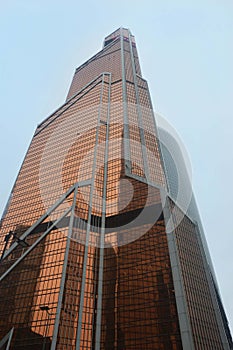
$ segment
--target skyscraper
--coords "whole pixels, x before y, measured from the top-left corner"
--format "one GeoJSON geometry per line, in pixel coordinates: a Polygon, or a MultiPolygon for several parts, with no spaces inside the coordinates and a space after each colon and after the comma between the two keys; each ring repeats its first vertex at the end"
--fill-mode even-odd
{"type": "Polygon", "coordinates": [[[1,221],[0,306],[0,346],[11,349],[112,349],[122,350],[165,349],[231,349],[232,341],[205,241],[203,231],[192,191],[188,174],[178,141],[166,130],[156,125],[147,83],[141,73],[135,41],[129,30],[120,28],[105,38],[102,50],[76,69],[66,102],[51,115],[38,125],[12,191],[1,221]]]}

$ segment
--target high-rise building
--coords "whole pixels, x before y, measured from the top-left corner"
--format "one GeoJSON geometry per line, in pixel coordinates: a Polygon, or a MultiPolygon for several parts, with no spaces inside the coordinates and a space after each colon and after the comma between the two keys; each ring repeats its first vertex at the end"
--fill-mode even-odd
{"type": "Polygon", "coordinates": [[[157,126],[154,116],[147,83],[141,73],[135,41],[129,30],[120,28],[105,38],[102,50],[76,69],[66,102],[37,127],[13,188],[1,221],[0,302],[0,348],[20,350],[34,349],[131,350],[207,349],[214,350],[232,348],[231,337],[205,241],[201,224],[181,150],[176,139],[166,130],[157,126]]]}

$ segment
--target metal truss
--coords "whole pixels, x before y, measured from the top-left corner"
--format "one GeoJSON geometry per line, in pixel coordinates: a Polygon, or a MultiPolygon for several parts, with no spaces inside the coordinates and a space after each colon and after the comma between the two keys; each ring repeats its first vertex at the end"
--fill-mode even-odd
{"type": "MultiPolygon", "coordinates": [[[[5,260],[18,246],[22,246],[22,242],[25,249],[26,246],[28,249],[24,251],[22,255],[2,274],[0,278],[0,282],[27,256],[59,223],[65,217],[74,209],[72,205],[63,212],[49,227],[31,246],[26,241],[27,237],[32,234],[35,229],[60,206],[65,200],[68,197],[73,193],[76,198],[78,187],[88,185],[88,182],[84,181],[86,182],[81,184],[78,183],[74,184],[67,192],[60,197],[60,199],[53,204],[34,224],[19,237],[17,237],[16,242],[13,243],[9,249],[5,249],[9,239],[5,239],[6,243],[1,259],[1,262],[5,260]]],[[[75,201],[74,197],[73,203],[75,201]]],[[[15,236],[13,233],[13,237],[15,236]]]]}

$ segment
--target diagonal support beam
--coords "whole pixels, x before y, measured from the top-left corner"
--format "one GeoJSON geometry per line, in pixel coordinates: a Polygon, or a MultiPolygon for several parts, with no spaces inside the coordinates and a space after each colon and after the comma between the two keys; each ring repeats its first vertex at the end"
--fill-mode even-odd
{"type": "MultiPolygon", "coordinates": [[[[46,213],[41,216],[30,228],[21,235],[20,239],[22,240],[26,239],[27,236],[42,222],[61,204],[74,190],[78,185],[79,184],[75,184],[53,205],[46,211],[46,213]]],[[[4,255],[3,255],[1,260],[3,260],[12,253],[12,252],[19,244],[20,243],[16,242],[12,244],[12,245],[9,249],[5,251],[4,255]]]]}
{"type": "Polygon", "coordinates": [[[17,259],[13,265],[0,277],[0,282],[19,264],[39,243],[51,232],[51,231],[64,217],[68,215],[68,214],[71,210],[71,207],[64,212],[62,216],[57,219],[49,228],[49,229],[44,232],[27,250],[23,253],[21,257],[17,259]]]}
{"type": "Polygon", "coordinates": [[[0,349],[4,346],[5,346],[4,348],[5,350],[9,350],[10,349],[10,345],[14,330],[14,326],[4,337],[0,342],[0,349]]]}

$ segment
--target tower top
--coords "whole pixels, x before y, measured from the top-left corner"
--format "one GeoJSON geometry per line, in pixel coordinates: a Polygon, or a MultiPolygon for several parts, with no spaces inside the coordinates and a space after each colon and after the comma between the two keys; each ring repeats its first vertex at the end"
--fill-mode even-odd
{"type": "Polygon", "coordinates": [[[117,38],[121,37],[122,35],[125,40],[129,40],[129,37],[131,37],[132,42],[135,43],[134,37],[131,33],[129,29],[121,27],[119,28],[107,36],[106,36],[104,40],[103,47],[107,46],[110,43],[117,38]]]}

